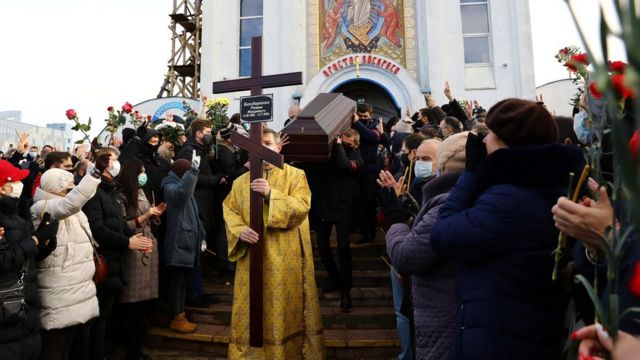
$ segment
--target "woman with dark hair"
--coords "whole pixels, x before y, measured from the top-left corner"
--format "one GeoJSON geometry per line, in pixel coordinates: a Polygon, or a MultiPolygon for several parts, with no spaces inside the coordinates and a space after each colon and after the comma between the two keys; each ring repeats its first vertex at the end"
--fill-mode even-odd
{"type": "Polygon", "coordinates": [[[126,359],[143,359],[147,357],[140,351],[140,343],[147,329],[146,322],[146,309],[150,308],[148,300],[158,298],[158,279],[159,257],[157,251],[157,242],[151,230],[151,222],[159,226],[161,216],[166,208],[166,204],[162,203],[157,206],[151,204],[145,195],[143,189],[147,182],[147,176],[141,159],[133,158],[124,162],[117,180],[121,187],[121,197],[124,215],[129,229],[135,234],[142,234],[153,241],[152,247],[147,250],[130,252],[126,253],[123,259],[123,272],[125,284],[120,295],[120,301],[123,305],[125,322],[122,329],[127,333],[124,337],[125,341],[126,359]]]}
{"type": "Polygon", "coordinates": [[[103,148],[97,152],[99,162],[102,154],[109,154],[108,163],[101,165],[101,182],[94,196],[83,206],[83,211],[88,218],[92,235],[99,247],[98,251],[106,260],[108,267],[108,276],[97,284],[97,294],[99,305],[99,316],[92,324],[90,334],[91,338],[89,347],[92,359],[104,359],[104,346],[106,326],[106,322],[124,284],[123,263],[125,255],[142,251],[147,252],[152,249],[153,241],[141,233],[134,233],[127,225],[123,216],[123,208],[120,198],[119,184],[113,179],[119,175],[121,169],[114,148],[103,148]]]}

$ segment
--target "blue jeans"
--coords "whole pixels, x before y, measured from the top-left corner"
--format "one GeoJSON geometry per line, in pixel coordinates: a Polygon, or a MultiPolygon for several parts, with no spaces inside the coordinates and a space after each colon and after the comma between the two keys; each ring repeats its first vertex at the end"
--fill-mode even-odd
{"type": "Polygon", "coordinates": [[[411,331],[411,320],[401,313],[401,308],[405,294],[403,290],[403,285],[397,274],[392,269],[390,272],[392,288],[393,301],[397,324],[397,331],[400,341],[401,352],[398,356],[398,360],[414,360],[413,347],[413,341],[411,331]]]}

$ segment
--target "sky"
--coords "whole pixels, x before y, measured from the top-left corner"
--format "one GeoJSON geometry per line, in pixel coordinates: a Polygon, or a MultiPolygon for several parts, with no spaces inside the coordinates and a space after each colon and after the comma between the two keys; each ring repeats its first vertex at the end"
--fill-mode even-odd
{"type": "MultiPolygon", "coordinates": [[[[172,12],[173,0],[45,0],[11,1],[5,0],[0,3],[0,70],[2,74],[0,90],[0,111],[22,110],[22,122],[43,125],[47,123],[67,121],[64,114],[67,109],[74,108],[82,120],[92,116],[94,123],[107,117],[106,107],[112,105],[118,108],[126,101],[134,104],[156,97],[163,82],[171,50],[170,20],[168,14],[172,12]]],[[[569,45],[582,45],[564,0],[529,0],[531,15],[533,48],[536,86],[567,77],[567,72],[553,59],[559,48],[569,45]]],[[[599,0],[572,0],[580,5],[578,12],[582,25],[588,29],[587,42],[598,45],[599,0]]],[[[610,47],[611,58],[625,60],[620,43],[610,47]]]]}

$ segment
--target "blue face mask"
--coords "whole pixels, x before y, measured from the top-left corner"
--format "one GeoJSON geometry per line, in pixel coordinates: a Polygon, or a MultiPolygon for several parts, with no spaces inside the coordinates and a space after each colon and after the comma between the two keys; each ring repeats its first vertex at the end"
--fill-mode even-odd
{"type": "Polygon", "coordinates": [[[138,177],[138,183],[140,187],[141,187],[145,186],[148,180],[146,173],[140,173],[138,177]]]}
{"type": "Polygon", "coordinates": [[[417,178],[424,179],[433,175],[433,163],[430,161],[421,161],[419,160],[415,162],[414,167],[414,173],[416,177],[417,178]]]}

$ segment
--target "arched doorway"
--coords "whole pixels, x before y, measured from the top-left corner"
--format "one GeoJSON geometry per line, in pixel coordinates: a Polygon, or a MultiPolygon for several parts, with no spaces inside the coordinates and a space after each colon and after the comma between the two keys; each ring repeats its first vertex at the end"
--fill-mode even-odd
{"type": "Polygon", "coordinates": [[[386,123],[391,117],[400,117],[400,110],[395,100],[387,90],[378,84],[369,80],[357,79],[344,82],[331,91],[335,93],[340,93],[358,103],[365,102],[373,106],[374,112],[371,117],[377,118],[381,116],[386,123]]]}

